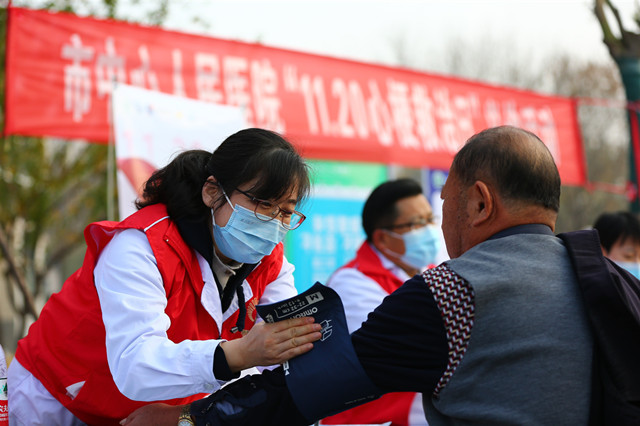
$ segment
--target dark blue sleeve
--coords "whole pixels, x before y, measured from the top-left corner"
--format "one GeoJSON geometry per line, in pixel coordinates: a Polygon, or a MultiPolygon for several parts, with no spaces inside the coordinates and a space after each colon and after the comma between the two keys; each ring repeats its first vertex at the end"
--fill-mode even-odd
{"type": "Polygon", "coordinates": [[[274,370],[265,370],[262,374],[248,375],[224,387],[206,398],[195,401],[191,404],[190,411],[197,426],[280,426],[284,425],[293,426],[309,426],[309,422],[298,410],[288,390],[282,368],[281,366],[274,370]]]}
{"type": "Polygon", "coordinates": [[[383,300],[382,304],[371,313],[361,328],[352,333],[352,342],[359,359],[366,373],[375,385],[386,392],[399,391],[422,392],[429,395],[444,372],[448,361],[448,346],[445,328],[440,312],[429,288],[421,276],[416,276],[406,282],[397,290],[383,300]]]}

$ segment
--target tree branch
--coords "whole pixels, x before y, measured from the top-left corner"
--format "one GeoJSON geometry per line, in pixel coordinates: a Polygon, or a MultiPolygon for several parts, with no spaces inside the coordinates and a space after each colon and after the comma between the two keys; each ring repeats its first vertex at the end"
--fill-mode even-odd
{"type": "Polygon", "coordinates": [[[25,299],[25,306],[29,313],[33,315],[36,320],[38,318],[38,314],[36,310],[34,301],[31,293],[26,286],[25,282],[16,266],[7,244],[7,240],[2,229],[0,227],[0,249],[7,260],[10,271],[17,283],[25,299]]]}
{"type": "Polygon", "coordinates": [[[611,10],[614,16],[620,30],[621,36],[621,40],[622,44],[625,48],[629,48],[631,46],[631,42],[630,38],[633,34],[625,30],[624,26],[621,19],[619,11],[612,3],[610,0],[605,0],[607,5],[611,10]]]}
{"type": "Polygon", "coordinates": [[[612,2],[612,0],[594,0],[594,12],[600,24],[603,34],[603,40],[613,58],[630,57],[640,57],[640,35],[630,31],[626,30],[622,21],[619,11],[612,2]],[[608,21],[605,12],[606,8],[609,8],[621,33],[619,37],[614,34],[608,21]]]}
{"type": "Polygon", "coordinates": [[[613,33],[610,27],[604,11],[604,5],[607,0],[595,0],[594,5],[594,12],[599,22],[603,32],[605,45],[612,41],[617,41],[617,37],[613,33]]]}

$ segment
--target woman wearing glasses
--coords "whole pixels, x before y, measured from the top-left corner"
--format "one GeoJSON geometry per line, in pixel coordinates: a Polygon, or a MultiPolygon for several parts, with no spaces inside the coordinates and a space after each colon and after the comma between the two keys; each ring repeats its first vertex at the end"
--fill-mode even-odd
{"type": "Polygon", "coordinates": [[[255,305],[274,302],[296,295],[291,266],[284,257],[282,241],[287,232],[300,226],[306,217],[295,209],[310,191],[307,166],[292,146],[278,134],[260,129],[245,129],[229,137],[212,153],[199,150],[183,152],[165,167],[155,172],[145,185],[143,199],[137,202],[138,211],[121,222],[100,222],[89,225],[84,232],[88,247],[82,268],[66,281],[61,291],[50,298],[26,337],[20,341],[9,375],[12,424],[115,424],[134,410],[150,402],[163,401],[173,405],[183,404],[212,392],[247,368],[279,364],[311,349],[321,327],[304,318],[269,325],[257,320],[255,305]]]}

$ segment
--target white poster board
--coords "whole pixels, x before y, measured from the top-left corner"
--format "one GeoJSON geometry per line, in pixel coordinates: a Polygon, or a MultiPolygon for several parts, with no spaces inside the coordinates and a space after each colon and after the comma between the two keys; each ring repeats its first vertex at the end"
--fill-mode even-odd
{"type": "Polygon", "coordinates": [[[202,149],[212,152],[227,136],[247,127],[242,108],[216,104],[165,94],[119,83],[112,93],[112,113],[116,156],[119,214],[121,220],[135,211],[134,201],[140,196],[143,185],[153,171],[166,165],[180,152],[191,149],[202,149]]]}

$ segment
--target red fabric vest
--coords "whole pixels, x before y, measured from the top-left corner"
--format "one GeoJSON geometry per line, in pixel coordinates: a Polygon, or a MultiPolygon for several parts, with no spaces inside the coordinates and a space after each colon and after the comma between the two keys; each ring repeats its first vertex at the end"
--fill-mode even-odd
{"type": "MultiPolygon", "coordinates": [[[[15,358],[40,381],[50,393],[77,417],[89,425],[115,425],[134,410],[148,403],[130,400],[119,392],[110,373],[106,356],[105,332],[98,295],[94,284],[93,271],[99,254],[114,235],[116,230],[131,228],[144,230],[155,256],[163,281],[167,297],[166,314],[170,317],[171,325],[167,332],[168,338],[177,344],[183,340],[232,339],[243,337],[240,332],[231,333],[238,316],[237,312],[223,323],[221,336],[215,322],[199,301],[204,284],[196,254],[182,239],[174,222],[168,218],[165,206],[159,204],[143,208],[119,223],[104,221],[90,224],[84,231],[87,248],[82,267],[66,280],[61,291],[51,296],[45,305],[38,320],[30,327],[28,335],[19,341],[15,358]],[[67,395],[66,387],[82,381],[86,382],[76,397],[72,399],[67,395]]],[[[277,278],[283,262],[283,248],[281,243],[270,255],[263,258],[261,263],[247,278],[254,296],[246,302],[247,310],[245,330],[252,328],[256,319],[255,307],[268,284],[277,278]]],[[[171,404],[186,404],[205,395],[199,394],[191,397],[162,401],[171,404]]]]}
{"type": "Polygon", "coordinates": [[[390,294],[402,285],[404,281],[393,274],[383,266],[380,259],[369,243],[365,241],[358,250],[355,258],[345,265],[343,268],[352,268],[357,270],[378,283],[383,290],[390,294]]]}
{"type": "MultiPolygon", "coordinates": [[[[321,424],[331,425],[352,424],[378,424],[392,421],[391,426],[407,426],[409,422],[409,411],[416,394],[408,392],[387,393],[378,399],[326,418],[322,420],[321,424]]],[[[394,275],[383,266],[378,256],[365,240],[358,251],[355,258],[342,268],[354,268],[378,283],[383,290],[390,294],[402,285],[403,281],[394,275]]]]}

